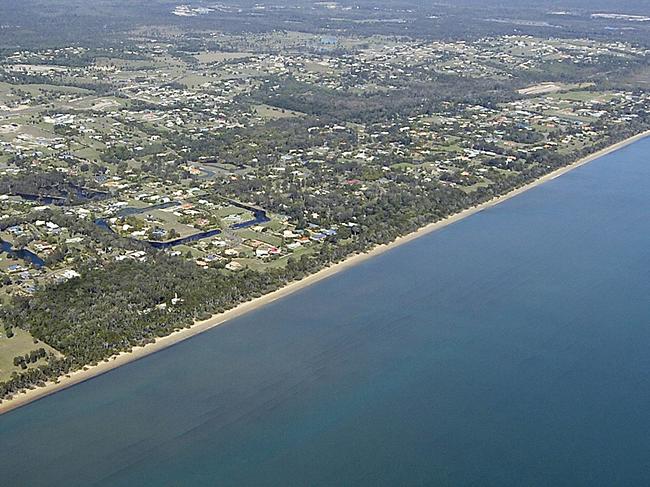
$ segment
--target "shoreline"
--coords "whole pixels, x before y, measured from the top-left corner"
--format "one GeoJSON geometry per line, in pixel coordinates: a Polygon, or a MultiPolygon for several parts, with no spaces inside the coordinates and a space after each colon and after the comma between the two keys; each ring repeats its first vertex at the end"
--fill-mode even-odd
{"type": "Polygon", "coordinates": [[[129,352],[123,352],[93,366],[89,366],[60,377],[57,382],[49,382],[44,386],[28,390],[23,393],[17,393],[13,398],[0,402],[0,415],[108,372],[121,366],[140,359],[188,339],[289,295],[383,253],[499,204],[558,177],[586,164],[650,136],[650,129],[607,147],[556,170],[506,194],[494,198],[477,206],[471,207],[437,222],[431,223],[409,234],[402,236],[387,244],[378,245],[364,253],[351,255],[341,262],[330,265],[315,273],[293,282],[268,294],[240,304],[233,308],[158,339],[154,342],[140,347],[135,347],[129,352]]]}

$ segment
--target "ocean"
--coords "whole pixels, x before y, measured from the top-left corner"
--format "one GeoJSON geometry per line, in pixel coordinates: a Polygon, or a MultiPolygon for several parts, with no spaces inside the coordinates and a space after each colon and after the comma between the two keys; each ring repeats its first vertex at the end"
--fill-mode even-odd
{"type": "Polygon", "coordinates": [[[391,250],[300,291],[182,343],[0,417],[0,483],[4,486],[216,486],[220,487],[309,486],[597,486],[650,485],[650,139],[645,139],[466,219],[391,250]]]}

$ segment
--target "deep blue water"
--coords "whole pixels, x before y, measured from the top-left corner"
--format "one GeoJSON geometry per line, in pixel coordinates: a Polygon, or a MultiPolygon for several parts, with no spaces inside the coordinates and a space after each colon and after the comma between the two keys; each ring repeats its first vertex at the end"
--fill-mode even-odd
{"type": "Polygon", "coordinates": [[[411,486],[420,485],[543,486],[626,486],[650,484],[650,139],[646,139],[470,218],[412,242],[186,342],[0,417],[0,480],[7,486],[411,486]]]}

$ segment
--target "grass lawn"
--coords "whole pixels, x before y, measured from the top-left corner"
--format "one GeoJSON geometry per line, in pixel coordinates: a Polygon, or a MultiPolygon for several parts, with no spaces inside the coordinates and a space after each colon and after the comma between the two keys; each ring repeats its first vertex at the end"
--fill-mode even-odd
{"type": "Polygon", "coordinates": [[[252,239],[267,243],[273,246],[279,246],[282,244],[282,240],[280,237],[264,232],[257,232],[249,229],[236,230],[237,235],[238,235],[244,239],[252,239]]]}
{"type": "Polygon", "coordinates": [[[244,266],[257,271],[262,271],[266,269],[277,268],[281,268],[285,266],[287,262],[287,256],[277,259],[269,260],[265,259],[251,258],[240,258],[235,260],[240,263],[244,266]]]}
{"type": "Polygon", "coordinates": [[[201,63],[206,64],[225,61],[235,59],[241,59],[251,57],[252,53],[240,52],[226,52],[208,51],[204,51],[193,56],[201,63]]]}
{"type": "Polygon", "coordinates": [[[278,108],[269,105],[263,104],[254,106],[255,113],[261,117],[268,120],[272,120],[284,118],[289,118],[298,116],[303,115],[302,113],[278,108]]]}
{"type": "MultiPolygon", "coordinates": [[[[40,348],[45,348],[46,351],[54,353],[60,356],[61,354],[51,347],[41,341],[34,342],[34,338],[26,331],[18,329],[14,329],[14,336],[11,338],[7,338],[4,329],[0,328],[0,381],[4,381],[10,378],[13,371],[19,372],[21,369],[13,365],[13,360],[15,356],[23,355],[40,348]]],[[[28,367],[32,368],[46,363],[46,359],[40,359],[35,363],[29,364],[28,367]]]]}
{"type": "Polygon", "coordinates": [[[600,91],[580,91],[573,91],[558,93],[551,95],[552,98],[560,100],[577,101],[593,101],[601,103],[607,102],[611,100],[615,95],[611,93],[600,91]]]}

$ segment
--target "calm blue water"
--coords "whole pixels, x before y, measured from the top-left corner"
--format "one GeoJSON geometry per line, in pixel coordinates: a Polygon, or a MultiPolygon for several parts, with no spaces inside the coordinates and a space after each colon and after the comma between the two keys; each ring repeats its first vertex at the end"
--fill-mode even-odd
{"type": "Polygon", "coordinates": [[[25,261],[26,262],[31,264],[38,268],[45,266],[45,261],[31,251],[27,249],[17,249],[13,248],[9,242],[4,241],[0,238],[0,253],[6,253],[12,257],[16,257],[25,261]]]}
{"type": "Polygon", "coordinates": [[[493,208],[401,247],[203,335],[0,418],[0,477],[6,486],[413,486],[417,485],[568,486],[650,485],[650,138],[493,208]]]}

